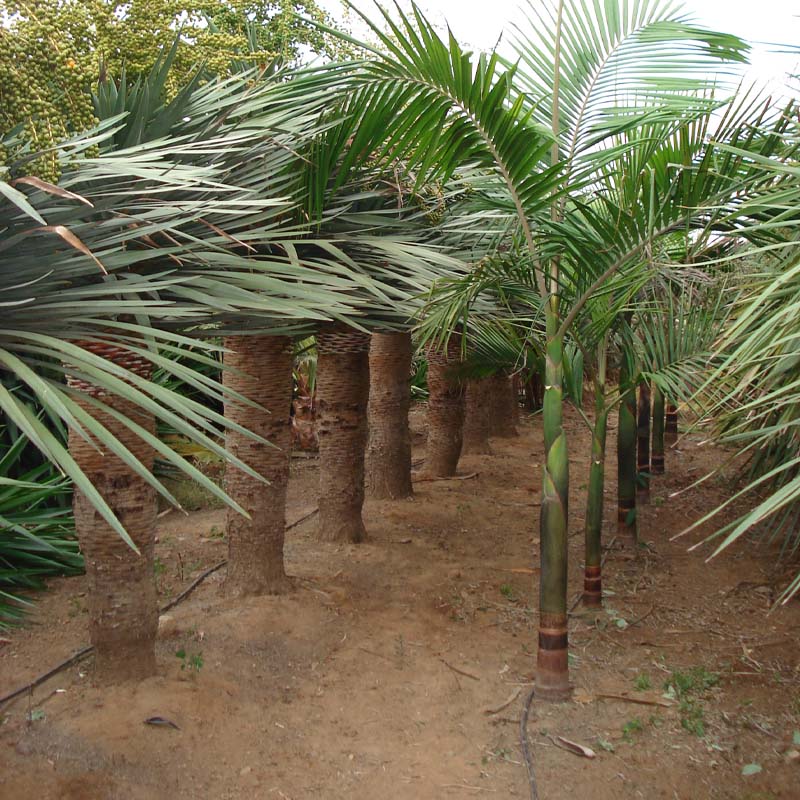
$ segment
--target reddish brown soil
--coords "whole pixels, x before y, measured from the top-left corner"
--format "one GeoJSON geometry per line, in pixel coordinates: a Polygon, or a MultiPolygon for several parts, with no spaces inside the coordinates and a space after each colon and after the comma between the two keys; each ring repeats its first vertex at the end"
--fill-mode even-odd
{"type": "MultiPolygon", "coordinates": [[[[221,571],[163,619],[159,645],[160,675],[142,684],[101,691],[91,685],[91,661],[69,669],[0,713],[0,798],[151,799],[449,798],[529,796],[516,723],[534,668],[537,519],[542,446],[539,418],[533,417],[516,440],[493,440],[494,455],[463,458],[461,474],[478,473],[476,479],[417,483],[414,501],[367,503],[366,518],[371,540],[360,546],[319,543],[313,518],[287,534],[288,571],[296,577],[296,592],[235,603],[220,597],[221,571]],[[180,730],[143,724],[155,715],[174,721],[180,730]]],[[[792,736],[800,727],[800,602],[769,615],[774,590],[774,558],[760,549],[740,547],[709,564],[668,538],[726,495],[719,481],[669,498],[720,460],[722,454],[689,438],[667,455],[668,475],[653,480],[652,503],[641,511],[642,548],[636,556],[612,547],[606,565],[607,613],[571,617],[573,703],[546,706],[534,703],[530,730],[541,800],[652,798],[800,798],[800,757],[792,736]],[[694,668],[719,675],[718,685],[693,695],[691,706],[637,704],[600,695],[618,695],[658,703],[671,672],[694,668]],[[558,735],[595,749],[592,761],[553,746],[558,735]],[[762,772],[746,778],[741,769],[754,762],[762,772]],[[684,729],[688,725],[703,724],[703,738],[684,729]]],[[[29,624],[0,644],[0,694],[33,678],[87,642],[82,579],[55,580],[29,624]]],[[[207,567],[225,557],[222,510],[161,519],[158,580],[164,601],[207,567]]],[[[568,414],[573,460],[571,588],[579,591],[588,437],[576,413],[568,414]]],[[[295,459],[290,520],[315,507],[316,460],[295,459]]],[[[606,520],[614,520],[615,479],[611,462],[606,520]]]]}

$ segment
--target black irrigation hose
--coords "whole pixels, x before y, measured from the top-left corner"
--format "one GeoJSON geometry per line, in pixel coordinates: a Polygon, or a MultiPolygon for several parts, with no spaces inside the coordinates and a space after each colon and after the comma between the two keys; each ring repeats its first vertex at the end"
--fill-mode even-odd
{"type": "Polygon", "coordinates": [[[524,702],[520,719],[520,743],[523,757],[527,771],[529,782],[531,800],[539,800],[538,792],[534,770],[533,762],[528,735],[528,723],[529,715],[534,696],[535,689],[532,687],[524,702]]]}
{"type": "MultiPolygon", "coordinates": [[[[66,659],[45,673],[39,676],[29,683],[0,698],[0,708],[20,696],[30,692],[60,672],[88,657],[95,650],[91,644],[82,648],[66,659]]],[[[163,614],[176,606],[185,599],[204,581],[211,575],[227,564],[226,558],[205,571],[177,596],[159,609],[159,614],[163,614]]],[[[317,507],[286,527],[287,532],[318,513],[317,507]]]]}

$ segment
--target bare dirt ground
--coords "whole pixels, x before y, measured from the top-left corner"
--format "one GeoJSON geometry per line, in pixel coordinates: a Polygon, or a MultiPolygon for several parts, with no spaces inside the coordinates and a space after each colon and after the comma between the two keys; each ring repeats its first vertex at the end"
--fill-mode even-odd
{"type": "MultiPolygon", "coordinates": [[[[221,571],[163,619],[159,643],[160,675],[141,684],[102,691],[92,686],[91,661],[71,668],[0,712],[0,798],[142,799],[333,799],[527,798],[529,789],[519,747],[518,718],[534,669],[538,505],[542,450],[540,418],[526,419],[516,440],[493,440],[494,455],[465,457],[460,468],[471,480],[417,483],[414,501],[367,503],[365,514],[371,541],[357,546],[319,543],[313,517],[288,533],[287,561],[297,589],[288,596],[233,602],[220,596],[221,571]],[[172,720],[179,728],[143,724],[153,715],[172,720]]],[[[651,798],[764,800],[800,797],[800,680],[800,602],[768,614],[774,592],[789,572],[774,573],[774,558],[763,549],[737,548],[709,565],[671,537],[730,491],[718,481],[670,498],[721,459],[721,453],[689,437],[667,455],[667,475],[653,481],[652,502],[641,510],[641,547],[636,555],[611,546],[605,566],[606,612],[594,616],[576,610],[571,622],[573,701],[559,706],[534,703],[529,728],[541,800],[651,798]],[[594,749],[597,758],[585,759],[556,746],[559,736],[594,749]]],[[[0,695],[31,679],[87,643],[83,579],[54,580],[29,625],[0,641],[0,695]]],[[[163,517],[156,573],[164,601],[225,555],[223,510],[163,517]]],[[[582,533],[589,440],[577,413],[566,417],[572,451],[571,587],[576,597],[581,585],[582,533]]],[[[294,463],[289,520],[296,520],[315,506],[316,460],[297,458],[294,463]]],[[[606,518],[612,541],[616,485],[613,456],[609,467],[606,518]]],[[[424,457],[423,409],[414,409],[418,459],[424,457]]]]}

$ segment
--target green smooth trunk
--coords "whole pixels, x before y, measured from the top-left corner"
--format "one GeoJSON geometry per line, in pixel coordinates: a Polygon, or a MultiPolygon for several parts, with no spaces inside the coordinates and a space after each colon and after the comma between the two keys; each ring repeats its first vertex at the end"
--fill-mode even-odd
{"type": "Polygon", "coordinates": [[[618,533],[630,542],[636,543],[637,537],[636,502],[636,450],[637,436],[635,388],[629,384],[627,371],[624,367],[620,373],[620,389],[623,393],[619,409],[617,448],[618,480],[618,533]]]}
{"type": "Polygon", "coordinates": [[[663,394],[655,383],[652,386],[652,440],[651,463],[651,472],[655,475],[664,473],[665,464],[664,453],[665,419],[665,403],[663,394]]]}
{"type": "Polygon", "coordinates": [[[649,383],[642,381],[639,386],[637,428],[637,499],[642,502],[649,502],[650,496],[650,435],[651,401],[649,383]]]}
{"type": "Polygon", "coordinates": [[[567,569],[569,468],[566,435],[562,424],[563,408],[563,339],[558,334],[557,299],[552,295],[547,308],[547,337],[543,418],[545,457],[540,525],[541,561],[539,643],[537,659],[536,695],[546,699],[559,700],[569,697],[567,614],[567,569]]]}
{"type": "Polygon", "coordinates": [[[604,501],[605,465],[608,410],[605,400],[605,376],[601,375],[595,385],[595,420],[592,432],[592,452],[589,477],[585,529],[585,566],[583,604],[588,607],[602,607],[602,534],[604,501]]]}

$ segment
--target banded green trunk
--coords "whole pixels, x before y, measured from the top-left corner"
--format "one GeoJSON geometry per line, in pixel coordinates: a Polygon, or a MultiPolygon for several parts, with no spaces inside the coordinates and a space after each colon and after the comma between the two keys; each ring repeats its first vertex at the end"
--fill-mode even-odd
{"type": "Polygon", "coordinates": [[[618,534],[635,543],[637,537],[636,510],[636,442],[637,438],[636,417],[635,388],[630,385],[627,371],[624,367],[620,372],[620,391],[623,393],[619,408],[617,447],[618,484],[618,534]]]}
{"type": "Polygon", "coordinates": [[[664,453],[665,421],[665,403],[663,394],[656,384],[654,383],[652,387],[652,440],[651,463],[651,471],[653,475],[663,474],[665,466],[664,453]]]}
{"type": "Polygon", "coordinates": [[[602,607],[602,601],[602,544],[602,535],[604,496],[606,436],[608,415],[603,388],[598,384],[595,388],[595,420],[592,435],[592,450],[588,489],[585,529],[585,568],[583,602],[586,607],[602,607]]]}
{"type": "Polygon", "coordinates": [[[648,383],[643,381],[639,386],[637,426],[637,499],[642,502],[649,502],[650,496],[650,428],[651,406],[650,388],[648,383]]]}
{"type": "Polygon", "coordinates": [[[540,521],[541,570],[540,585],[540,612],[536,682],[537,697],[553,700],[566,699],[570,693],[568,669],[567,587],[568,501],[569,469],[566,435],[562,425],[563,403],[563,339],[558,334],[557,297],[551,296],[546,319],[547,336],[543,420],[544,433],[545,463],[540,521]]]}

